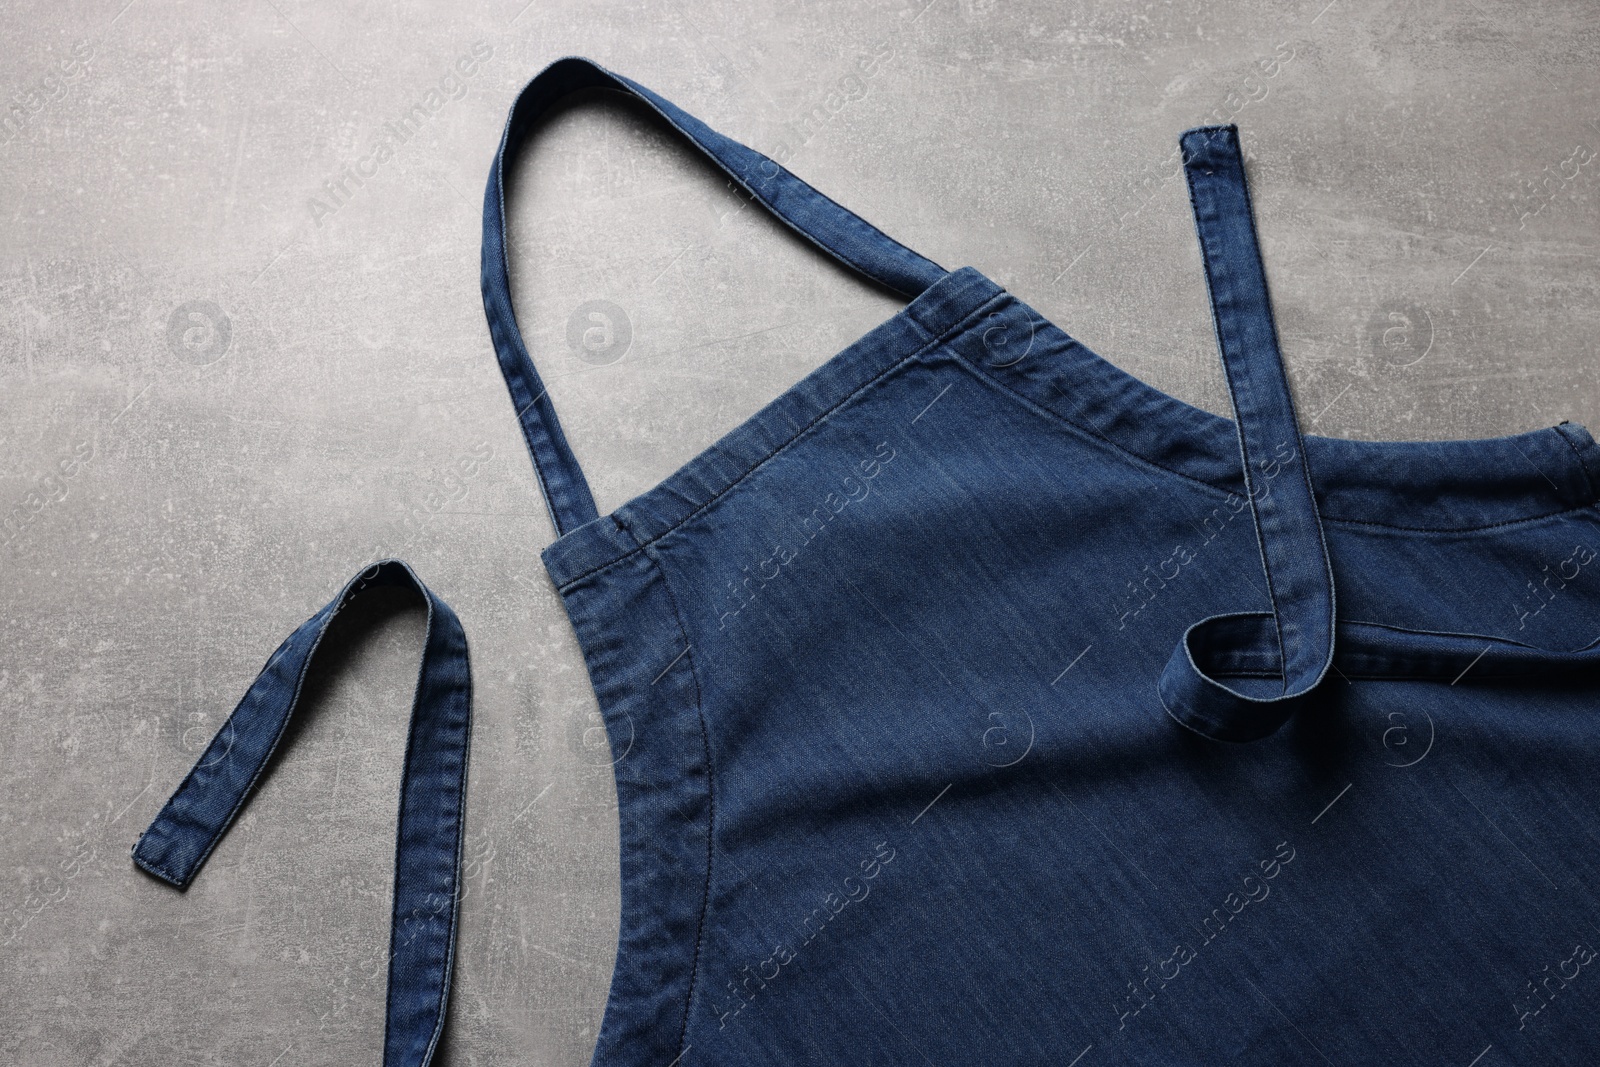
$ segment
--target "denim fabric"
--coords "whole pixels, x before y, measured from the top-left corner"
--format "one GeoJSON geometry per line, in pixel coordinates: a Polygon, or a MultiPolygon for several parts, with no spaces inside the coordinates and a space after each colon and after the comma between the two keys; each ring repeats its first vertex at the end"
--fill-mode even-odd
{"type": "MultiPolygon", "coordinates": [[[[483,289],[491,336],[559,535],[541,556],[574,625],[609,733],[620,805],[622,917],[615,971],[594,1061],[598,1067],[782,1064],[1271,1065],[1600,1063],[1600,774],[1600,509],[1600,446],[1576,424],[1485,440],[1388,444],[1300,435],[1278,349],[1236,129],[1190,130],[1182,150],[1235,421],[1202,412],[1126,375],[971,267],[947,271],[897,244],[779,166],[713,132],[635,82],[569,57],[536,76],[514,105],[486,190],[483,289]],[[764,204],[834,257],[910,298],[909,304],[653,489],[600,517],[523,345],[506,285],[504,175],[536,117],[565,92],[598,85],[638,95],[764,204]]],[[[392,972],[412,998],[433,988],[392,972]]]]}
{"type": "Polygon", "coordinates": [[[511,304],[505,236],[505,172],[518,146],[551,105],[581,89],[608,88],[632,95],[649,107],[729,175],[730,179],[792,229],[857,272],[909,298],[918,295],[946,272],[935,263],[887,238],[881,232],[798,179],[769,158],[719,134],[668,101],[635,82],[576,56],[556,61],[528,83],[513,104],[485,189],[481,279],[484,304],[492,340],[556,530],[561,534],[597,517],[593,498],[520,336],[511,304]]]}
{"type": "MultiPolygon", "coordinates": [[[[1492,441],[1404,447],[1306,437],[1341,610],[1334,670],[1284,728],[1253,744],[1222,744],[1173,725],[1157,688],[1173,649],[1196,620],[1272,609],[1231,426],[1130,379],[975,272],[959,269],[656,489],[552,544],[543,555],[575,625],[612,739],[621,817],[622,929],[596,1065],[731,1064],[1148,1064],[1467,1064],[1492,1044],[1484,1063],[1600,1063],[1600,974],[1585,965],[1600,944],[1595,648],[1600,589],[1593,441],[1575,426],[1492,441]]],[[[1201,653],[1217,678],[1269,674],[1270,623],[1210,633],[1201,653]]]]}
{"type": "MultiPolygon", "coordinates": [[[[1596,775],[1600,604],[1600,446],[1573,424],[1494,440],[1397,444],[1300,436],[1277,347],[1236,130],[1217,126],[1184,135],[1184,161],[1237,424],[1186,405],[1124,374],[972,268],[941,273],[904,308],[650,492],[569,530],[542,554],[578,634],[610,734],[620,803],[623,912],[613,985],[594,1061],[597,1065],[800,1064],[1452,1064],[1599,1063],[1600,777],[1596,775]]],[[[878,231],[826,221],[809,234],[845,262],[901,262],[878,231]]],[[[800,182],[774,163],[759,165],[771,188],[800,182]]],[[[503,233],[497,200],[485,232],[503,233]]]]}
{"type": "Polygon", "coordinates": [[[132,860],[145,872],[181,890],[187,889],[266,771],[300,699],[306,675],[330,623],[343,608],[368,588],[396,586],[414,589],[427,601],[427,626],[402,769],[396,849],[383,1063],[387,1067],[420,1067],[430,1061],[443,1032],[455,947],[471,721],[471,683],[466,639],[457,616],[401,560],[383,560],[352,578],[334,600],[303,624],[281,644],[202,755],[134,847],[132,860]]]}
{"type": "Polygon", "coordinates": [[[1332,660],[1335,615],[1333,578],[1301,438],[1278,346],[1236,129],[1228,126],[1190,130],[1180,143],[1224,367],[1238,426],[1241,466],[1262,558],[1265,589],[1274,611],[1217,616],[1194,625],[1173,654],[1159,688],[1165,709],[1180,723],[1219,740],[1258,740],[1280,727],[1297,703],[1320,683],[1332,660]],[[1245,629],[1270,638],[1253,650],[1265,664],[1265,677],[1232,686],[1204,673],[1202,649],[1238,641],[1245,629]]]}

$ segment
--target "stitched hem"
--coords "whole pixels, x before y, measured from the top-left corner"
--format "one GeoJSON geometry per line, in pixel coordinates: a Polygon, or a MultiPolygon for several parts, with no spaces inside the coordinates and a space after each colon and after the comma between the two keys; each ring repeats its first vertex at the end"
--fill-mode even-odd
{"type": "Polygon", "coordinates": [[[616,782],[620,908],[618,931],[603,1017],[595,1041],[593,1063],[663,1067],[685,1051],[691,998],[700,970],[712,875],[713,778],[702,703],[704,690],[690,649],[660,648],[661,655],[639,655],[644,640],[653,648],[685,638],[677,605],[659,561],[640,557],[627,577],[632,624],[617,628],[616,602],[608,591],[589,587],[563,596],[606,725],[616,782]]]}
{"type": "MultiPolygon", "coordinates": [[[[715,793],[715,774],[704,707],[704,694],[686,626],[678,600],[660,553],[649,547],[650,542],[640,544],[660,577],[681,636],[685,643],[685,655],[695,687],[696,708],[706,767],[707,787],[706,871],[700,915],[696,927],[695,946],[690,968],[689,985],[684,997],[683,1019],[678,1049],[679,1060],[688,1051],[687,1034],[695,994],[698,989],[699,970],[714,871],[714,849],[716,822],[715,793]]],[[[633,532],[619,522],[632,538],[633,532]]]]}
{"type": "MultiPolygon", "coordinates": [[[[954,359],[981,381],[992,385],[1032,412],[1068,428],[1098,444],[1104,445],[1128,462],[1178,479],[1205,492],[1219,494],[1223,499],[1245,496],[1238,490],[1197,478],[1158,463],[1023,393],[956,352],[954,359]]],[[[1519,525],[1590,510],[1596,507],[1597,501],[1559,510],[1476,525],[1453,527],[1414,527],[1368,520],[1336,517],[1319,510],[1320,521],[1325,524],[1364,526],[1409,533],[1440,534],[1469,533],[1519,525]]],[[[1053,382],[1054,387],[1065,395],[1060,383],[1053,382]]]]}
{"type": "Polygon", "coordinates": [[[1374,527],[1380,529],[1409,533],[1440,534],[1474,533],[1528,524],[1593,510],[1595,505],[1587,504],[1558,511],[1475,526],[1461,527],[1411,527],[1365,520],[1321,517],[1324,524],[1374,527]]]}
{"type": "MultiPolygon", "coordinates": [[[[989,384],[1034,413],[1068,428],[1111,450],[1124,460],[1179,479],[1190,485],[1205,491],[1217,493],[1224,498],[1244,495],[1231,490],[1166,467],[1128,449],[1090,427],[1084,425],[1037,401],[985,371],[958,352],[952,351],[954,361],[974,375],[981,383],[989,384]]],[[[1054,387],[1065,395],[1059,383],[1053,382],[1054,387]]]]}
{"type": "Polygon", "coordinates": [[[1554,427],[1577,458],[1586,478],[1591,502],[1600,500],[1600,448],[1584,426],[1565,420],[1554,427]]]}
{"type": "MultiPolygon", "coordinates": [[[[672,533],[709,508],[772,460],[786,452],[823,421],[853,401],[867,390],[967,329],[970,322],[1003,297],[1002,293],[986,301],[963,317],[957,324],[928,340],[911,353],[874,375],[794,432],[778,446],[770,450],[687,514],[642,541],[629,529],[629,534],[638,547],[627,550],[560,583],[557,591],[564,592],[585,579],[613,567],[672,533]]],[[[619,514],[626,506],[610,516],[619,527],[627,528],[619,514]]],[[[656,488],[666,487],[674,481],[674,474],[656,488]]]]}

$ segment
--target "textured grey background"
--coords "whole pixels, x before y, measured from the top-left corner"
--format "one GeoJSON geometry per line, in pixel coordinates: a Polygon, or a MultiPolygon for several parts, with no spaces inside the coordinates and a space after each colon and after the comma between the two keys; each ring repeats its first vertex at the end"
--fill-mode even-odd
{"type": "MultiPolygon", "coordinates": [[[[484,328],[477,282],[481,186],[514,91],[552,57],[576,51],[639,79],[723,131],[768,152],[788,142],[799,174],[945,266],[975,265],[1126,370],[1211,411],[1226,403],[1175,146],[1183,127],[1231,117],[1242,125],[1287,358],[1304,423],[1330,436],[1412,439],[1495,435],[1600,416],[1593,327],[1600,316],[1600,13],[1591,0],[1184,0],[1163,3],[845,0],[341,4],[256,0],[230,5],[16,0],[5,9],[0,141],[0,604],[0,1062],[39,1064],[301,1064],[378,1060],[396,789],[422,612],[402,598],[350,612],[292,747],[186,896],[137,873],[127,850],[278,642],[368,560],[402,554],[465,620],[477,673],[467,875],[446,1062],[585,1064],[600,1024],[617,928],[615,793],[600,724],[571,631],[536,556],[551,534],[484,328]],[[335,200],[326,189],[478,44],[491,53],[362,186],[335,200]],[[858,57],[875,55],[875,75],[850,82],[858,57]]],[[[526,333],[604,512],[650,486],[897,308],[737,198],[714,172],[637,108],[603,97],[565,108],[536,138],[512,207],[515,295],[526,333]],[[588,318],[588,301],[610,301],[610,323],[588,318]]]]}

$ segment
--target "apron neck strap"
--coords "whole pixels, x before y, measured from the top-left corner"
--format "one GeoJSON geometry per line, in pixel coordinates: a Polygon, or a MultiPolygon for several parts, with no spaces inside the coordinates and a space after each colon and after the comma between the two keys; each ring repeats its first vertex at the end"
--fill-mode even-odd
{"type": "Polygon", "coordinates": [[[543,115],[562,98],[582,89],[603,88],[621,91],[642,101],[729,175],[735,183],[797,233],[854,271],[908,298],[914,298],[947,273],[942,267],[896,242],[765,156],[720,134],[650,90],[587,59],[570,57],[554,61],[527,84],[512,106],[485,191],[481,278],[484,304],[491,335],[558,536],[598,516],[591,493],[527,351],[512,308],[508,276],[505,201],[506,176],[521,143],[543,115]]]}
{"type": "Polygon", "coordinates": [[[1296,702],[1318,684],[1332,663],[1335,608],[1333,578],[1304,448],[1279,347],[1236,126],[1228,125],[1187,130],[1180,143],[1220,350],[1235,416],[1243,466],[1272,612],[1222,616],[1199,623],[1186,634],[1161,680],[1161,694],[1168,711],[1180,722],[1210,737],[1250,741],[1271,734],[1287,719],[1296,702]],[[1206,664],[1244,661],[1277,675],[1270,683],[1233,686],[1218,682],[1206,664]]]}

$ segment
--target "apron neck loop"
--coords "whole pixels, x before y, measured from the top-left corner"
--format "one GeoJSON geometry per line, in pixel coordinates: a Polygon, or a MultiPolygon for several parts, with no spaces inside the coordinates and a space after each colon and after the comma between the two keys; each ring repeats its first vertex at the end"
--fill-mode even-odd
{"type": "Polygon", "coordinates": [[[643,86],[581,57],[567,57],[554,62],[529,81],[512,106],[485,190],[481,277],[484,304],[491,337],[558,536],[598,517],[589,488],[528,353],[512,307],[508,275],[505,198],[508,171],[523,140],[554,104],[577,90],[601,88],[619,91],[639,99],[725,172],[748,195],[821,250],[863,276],[907,298],[914,298],[949,272],[897,242],[790,173],[772,159],[722,135],[643,86]]]}

